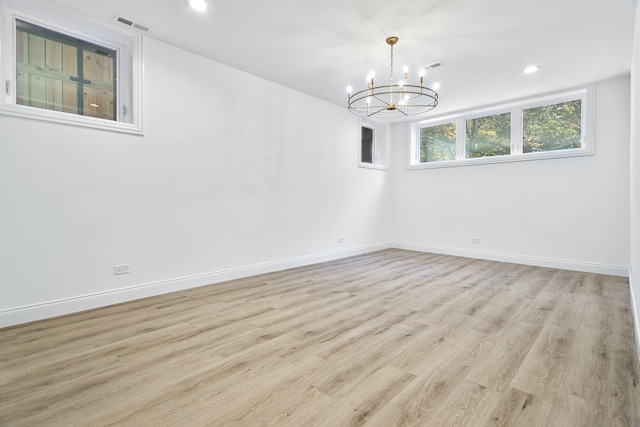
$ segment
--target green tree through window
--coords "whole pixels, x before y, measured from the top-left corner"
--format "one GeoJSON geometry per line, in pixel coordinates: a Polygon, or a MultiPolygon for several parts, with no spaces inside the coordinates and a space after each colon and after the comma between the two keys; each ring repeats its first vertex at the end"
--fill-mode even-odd
{"type": "Polygon", "coordinates": [[[506,155],[510,154],[511,118],[511,113],[505,113],[496,115],[489,116],[467,120],[466,125],[466,158],[471,158],[493,156],[506,155]]]}
{"type": "Polygon", "coordinates": [[[411,165],[425,164],[425,168],[458,166],[464,164],[492,163],[547,158],[582,156],[594,154],[594,146],[588,131],[592,125],[585,113],[590,111],[590,89],[586,87],[562,94],[549,95],[460,113],[422,121],[411,125],[411,165]],[[443,165],[434,165],[442,161],[443,165]]]}
{"type": "Polygon", "coordinates": [[[420,160],[422,163],[448,160],[454,160],[456,156],[456,123],[447,123],[445,124],[422,128],[420,131],[420,160]]]}
{"type": "Polygon", "coordinates": [[[581,148],[581,100],[576,100],[556,104],[527,109],[523,110],[523,152],[526,153],[581,148]]]}

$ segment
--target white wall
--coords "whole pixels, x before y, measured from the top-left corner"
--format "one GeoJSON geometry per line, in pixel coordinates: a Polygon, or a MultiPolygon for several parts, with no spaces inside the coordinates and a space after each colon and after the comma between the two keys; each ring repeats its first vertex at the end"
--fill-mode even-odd
{"type": "MultiPolygon", "coordinates": [[[[630,234],[631,246],[630,269],[630,278],[637,338],[640,331],[640,323],[638,319],[640,315],[640,117],[640,63],[640,7],[636,7],[636,15],[633,54],[631,73],[631,133],[630,156],[631,177],[630,184],[631,210],[631,229],[630,234]]],[[[639,340],[635,339],[637,346],[639,340]]]]}
{"type": "Polygon", "coordinates": [[[407,171],[408,157],[408,128],[406,124],[394,125],[392,180],[394,238],[399,247],[474,257],[624,275],[629,271],[629,77],[624,77],[597,83],[596,88],[596,156],[407,171]],[[472,244],[472,238],[480,238],[480,244],[472,244]]]}
{"type": "Polygon", "coordinates": [[[144,42],[144,137],[57,125],[0,116],[0,326],[11,324],[249,274],[345,256],[382,247],[389,241],[388,172],[357,168],[358,131],[357,118],[341,108],[148,38],[144,42]],[[131,274],[115,276],[112,268],[117,264],[131,264],[131,274]]]}

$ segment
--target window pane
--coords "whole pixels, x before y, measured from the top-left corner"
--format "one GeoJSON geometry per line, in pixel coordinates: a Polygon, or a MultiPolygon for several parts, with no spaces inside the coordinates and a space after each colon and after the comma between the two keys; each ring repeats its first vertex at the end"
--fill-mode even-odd
{"type": "Polygon", "coordinates": [[[422,128],[420,130],[420,163],[443,161],[448,160],[455,160],[456,154],[456,123],[448,123],[440,125],[422,128]]]}
{"type": "Polygon", "coordinates": [[[373,129],[365,127],[361,127],[361,163],[373,163],[373,129]]]}
{"type": "Polygon", "coordinates": [[[566,102],[523,110],[523,152],[526,153],[581,148],[581,100],[566,102]]]}
{"type": "Polygon", "coordinates": [[[116,51],[42,27],[16,19],[17,103],[34,107],[102,118],[109,120],[116,120],[116,51]]]}
{"type": "Polygon", "coordinates": [[[466,158],[473,158],[491,156],[510,155],[511,117],[510,113],[505,113],[496,115],[466,120],[466,158]]]}

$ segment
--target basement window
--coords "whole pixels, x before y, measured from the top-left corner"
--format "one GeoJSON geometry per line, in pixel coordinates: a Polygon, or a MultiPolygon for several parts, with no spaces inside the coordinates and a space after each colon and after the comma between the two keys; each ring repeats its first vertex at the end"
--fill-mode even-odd
{"type": "Polygon", "coordinates": [[[593,125],[591,99],[592,86],[567,92],[535,98],[428,120],[412,124],[410,141],[411,157],[410,169],[418,169],[529,160],[590,155],[595,153],[591,129],[593,125]]]}
{"type": "Polygon", "coordinates": [[[365,126],[361,126],[361,144],[360,159],[361,163],[372,164],[374,163],[374,156],[375,150],[374,141],[375,129],[365,126]]]}
{"type": "Polygon", "coordinates": [[[2,77],[4,83],[0,114],[94,128],[141,134],[141,77],[140,34],[113,28],[107,23],[76,15],[51,3],[37,0],[6,0],[4,12],[4,30],[1,35],[2,49],[2,77]]]}
{"type": "Polygon", "coordinates": [[[112,120],[116,120],[118,103],[116,87],[117,50],[91,43],[20,20],[16,20],[16,83],[15,87],[17,104],[112,120]]]}
{"type": "Polygon", "coordinates": [[[378,122],[368,118],[360,117],[358,121],[359,129],[359,142],[358,146],[359,158],[359,167],[386,170],[387,152],[387,135],[388,129],[386,124],[378,122]]]}
{"type": "Polygon", "coordinates": [[[480,117],[466,120],[465,157],[469,159],[475,158],[509,155],[511,146],[510,141],[511,113],[503,113],[480,117]]]}
{"type": "Polygon", "coordinates": [[[455,160],[456,156],[456,146],[457,122],[447,122],[420,128],[420,145],[419,149],[420,163],[424,163],[455,160]]]}

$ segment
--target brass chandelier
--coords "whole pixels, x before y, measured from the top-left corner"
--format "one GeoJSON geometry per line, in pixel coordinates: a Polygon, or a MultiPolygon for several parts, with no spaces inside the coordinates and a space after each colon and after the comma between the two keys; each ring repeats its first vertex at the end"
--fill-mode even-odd
{"type": "Polygon", "coordinates": [[[350,85],[347,89],[348,95],[348,109],[353,113],[360,116],[386,118],[408,116],[428,112],[438,105],[438,90],[423,86],[425,70],[421,69],[419,73],[417,85],[408,83],[408,69],[405,65],[403,72],[403,79],[394,85],[393,74],[393,47],[398,42],[399,38],[394,36],[386,38],[386,42],[391,49],[390,81],[388,85],[375,86],[373,70],[367,78],[367,88],[353,93],[350,85]]]}

